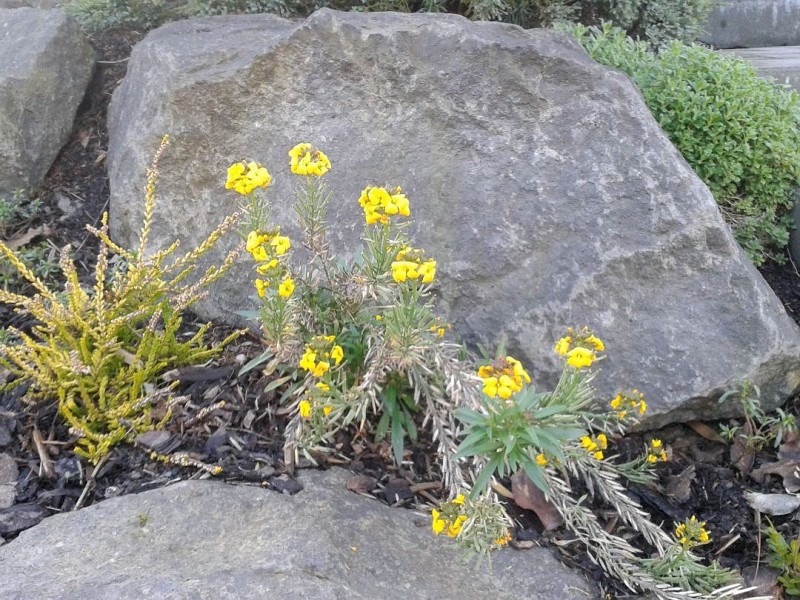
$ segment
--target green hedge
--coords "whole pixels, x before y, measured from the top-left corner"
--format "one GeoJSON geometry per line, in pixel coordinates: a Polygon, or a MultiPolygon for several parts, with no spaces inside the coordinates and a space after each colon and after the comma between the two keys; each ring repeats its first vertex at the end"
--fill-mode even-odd
{"type": "Polygon", "coordinates": [[[753,68],[743,60],[715,52],[705,47],[674,42],[655,54],[644,43],[632,41],[620,28],[605,24],[601,28],[577,26],[567,27],[596,61],[627,73],[639,87],[649,108],[665,132],[711,191],[740,243],[757,266],[769,257],[782,262],[791,227],[788,213],[793,203],[793,193],[800,183],[800,107],[797,93],[758,76],[753,68]]]}

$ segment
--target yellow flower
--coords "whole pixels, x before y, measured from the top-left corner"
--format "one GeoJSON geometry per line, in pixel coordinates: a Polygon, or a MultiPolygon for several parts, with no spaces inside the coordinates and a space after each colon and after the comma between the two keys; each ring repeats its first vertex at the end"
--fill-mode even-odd
{"type": "Polygon", "coordinates": [[[554,351],[562,356],[566,355],[569,349],[572,340],[570,336],[565,336],[558,340],[555,346],[554,351]]]}
{"type": "Polygon", "coordinates": [[[248,165],[248,171],[247,175],[254,187],[267,187],[271,182],[271,177],[266,168],[255,162],[250,162],[248,165]]]}
{"type": "Polygon", "coordinates": [[[310,348],[306,348],[305,352],[299,363],[299,367],[307,371],[314,371],[316,364],[316,353],[312,350],[310,348]]]}
{"type": "Polygon", "coordinates": [[[454,504],[459,505],[463,505],[465,501],[465,497],[463,494],[459,494],[456,498],[451,501],[454,504]]]}
{"type": "Polygon", "coordinates": [[[291,296],[294,290],[294,283],[291,277],[286,277],[281,283],[278,289],[278,294],[282,297],[287,298],[291,296]]]}
{"type": "Polygon", "coordinates": [[[329,405],[327,405],[323,407],[323,413],[325,416],[329,416],[329,415],[332,411],[333,407],[329,405]]]}
{"type": "Polygon", "coordinates": [[[246,252],[251,253],[257,246],[261,245],[269,239],[269,236],[260,233],[254,230],[249,232],[247,237],[246,244],[246,252]]]}
{"type": "Polygon", "coordinates": [[[448,537],[455,538],[460,534],[463,525],[467,518],[465,515],[459,515],[454,522],[453,522],[448,526],[446,534],[448,537]]]}
{"type": "Polygon", "coordinates": [[[262,298],[264,297],[269,286],[269,281],[265,281],[260,279],[255,279],[254,281],[255,287],[257,291],[258,297],[262,298]]]}
{"type": "Polygon", "coordinates": [[[436,269],[436,260],[428,260],[420,264],[419,270],[419,274],[422,278],[422,283],[431,283],[434,281],[436,269]]]}
{"type": "Polygon", "coordinates": [[[494,544],[501,547],[507,545],[510,540],[512,539],[510,533],[506,532],[506,534],[505,535],[494,540],[494,544]]]}
{"type": "Polygon", "coordinates": [[[483,392],[491,397],[499,396],[503,399],[508,399],[515,393],[521,391],[524,383],[530,383],[531,379],[519,361],[509,356],[498,358],[493,364],[480,366],[478,370],[478,375],[483,381],[484,385],[483,392]]]}
{"type": "Polygon", "coordinates": [[[595,351],[599,352],[603,352],[605,350],[603,342],[600,339],[593,335],[591,335],[584,340],[584,341],[594,346],[595,351]]]}
{"type": "Polygon", "coordinates": [[[486,395],[493,398],[497,396],[498,392],[498,381],[496,377],[487,377],[483,379],[484,384],[483,391],[486,395]]]}
{"type": "Polygon", "coordinates": [[[341,346],[336,345],[331,349],[330,356],[335,362],[337,366],[340,364],[344,356],[343,350],[341,346]]]}
{"type": "Polygon", "coordinates": [[[330,368],[330,363],[326,361],[318,361],[315,366],[312,373],[316,377],[322,377],[330,368]]]}
{"type": "Polygon", "coordinates": [[[692,516],[676,526],[675,532],[675,536],[681,545],[685,548],[689,548],[710,542],[710,537],[705,528],[706,523],[697,521],[696,517],[692,516]]]}
{"type": "Polygon", "coordinates": [[[624,419],[630,411],[636,410],[641,415],[648,409],[643,395],[639,390],[635,389],[630,391],[617,394],[614,399],[610,401],[610,405],[613,410],[617,411],[617,418],[624,419]]]}
{"type": "Polygon", "coordinates": [[[440,535],[445,528],[446,524],[444,520],[439,518],[440,513],[438,510],[434,509],[431,514],[432,516],[432,529],[435,535],[440,535]]]}
{"type": "Polygon", "coordinates": [[[317,382],[315,385],[316,388],[326,392],[330,390],[330,386],[324,382],[317,382]]]}
{"type": "Polygon", "coordinates": [[[313,148],[312,144],[304,143],[298,144],[289,151],[290,161],[290,166],[292,173],[308,176],[321,176],[328,172],[331,168],[331,164],[327,156],[321,151],[313,148]]]}
{"type": "Polygon", "coordinates": [[[287,252],[291,246],[290,240],[287,236],[275,235],[270,241],[270,245],[275,249],[275,252],[279,257],[287,252]]]}
{"type": "Polygon", "coordinates": [[[547,458],[541,453],[536,456],[535,460],[538,465],[543,467],[547,465],[549,463],[548,462],[547,458]]]}
{"type": "Polygon", "coordinates": [[[233,163],[227,170],[227,174],[226,189],[232,189],[236,181],[240,179],[244,173],[246,169],[245,163],[233,163]]]}
{"type": "Polygon", "coordinates": [[[520,362],[512,357],[508,356],[510,357],[506,357],[506,362],[512,366],[513,375],[518,381],[523,380],[527,383],[531,383],[531,379],[529,375],[525,370],[520,362]]]}
{"type": "Polygon", "coordinates": [[[235,163],[228,168],[227,173],[226,189],[231,189],[245,196],[258,187],[268,187],[271,182],[271,177],[266,168],[255,162],[251,162],[246,165],[242,162],[235,163]]]}
{"type": "Polygon", "coordinates": [[[301,418],[308,419],[311,417],[312,407],[311,403],[307,400],[303,400],[299,403],[298,407],[301,418]]]}
{"type": "Polygon", "coordinates": [[[603,450],[607,449],[608,445],[607,442],[607,438],[605,434],[600,433],[595,437],[584,436],[580,438],[581,446],[587,450],[595,459],[600,460],[604,458],[603,450]]]}
{"type": "Polygon", "coordinates": [[[250,253],[253,258],[258,262],[266,261],[268,257],[266,249],[262,246],[256,246],[250,253]]]}
{"type": "Polygon", "coordinates": [[[390,193],[386,188],[369,186],[363,190],[358,202],[364,210],[365,220],[368,225],[380,222],[384,224],[388,223],[389,217],[395,215],[410,217],[410,208],[408,200],[399,187],[390,193]]]}
{"type": "Polygon", "coordinates": [[[650,442],[646,459],[650,464],[654,464],[660,461],[665,462],[669,459],[663,447],[663,442],[659,439],[652,439],[650,442]]]}
{"type": "Polygon", "coordinates": [[[274,268],[278,266],[278,259],[272,259],[267,262],[261,264],[257,266],[256,271],[261,275],[265,275],[274,268]]]}
{"type": "Polygon", "coordinates": [[[575,368],[582,368],[591,366],[595,359],[595,353],[588,349],[581,347],[577,347],[567,352],[567,364],[575,368]]]}

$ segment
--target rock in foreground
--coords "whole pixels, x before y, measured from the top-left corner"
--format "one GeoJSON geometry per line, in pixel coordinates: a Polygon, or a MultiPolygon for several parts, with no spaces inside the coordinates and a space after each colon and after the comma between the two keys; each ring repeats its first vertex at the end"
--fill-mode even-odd
{"type": "MultiPolygon", "coordinates": [[[[351,255],[358,244],[363,218],[356,200],[366,184],[402,185],[411,201],[417,243],[437,259],[442,311],[464,339],[493,347],[502,332],[508,336],[507,349],[525,363],[541,388],[553,387],[561,368],[551,349],[567,325],[590,325],[606,343],[608,354],[596,383],[602,397],[609,398],[619,389],[637,387],[648,396],[650,427],[681,419],[718,418],[738,412],[738,405],[718,407],[715,398],[744,377],[761,386],[767,410],[785,400],[800,384],[800,335],[773,293],[736,244],[713,199],[653,119],[634,85],[625,76],[598,65],[566,34],[491,23],[474,23],[455,15],[338,13],[324,8],[300,23],[266,15],[204,19],[175,23],[150,33],[133,51],[125,81],[115,93],[110,110],[109,168],[113,233],[122,244],[133,245],[139,232],[145,171],[164,132],[174,138],[161,163],[160,204],[154,235],[158,246],[181,237],[185,249],[198,242],[236,204],[235,194],[224,190],[225,168],[241,158],[263,161],[275,177],[269,193],[275,220],[296,240],[287,150],[300,141],[317,143],[331,158],[334,168],[324,179],[336,193],[330,208],[333,249],[351,255]]],[[[250,264],[245,259],[199,308],[205,316],[232,319],[232,311],[253,308],[250,264]]]]}
{"type": "Polygon", "coordinates": [[[136,600],[143,598],[174,599],[232,599],[299,598],[365,600],[528,598],[532,600],[562,600],[566,598],[599,598],[599,592],[578,573],[567,570],[548,550],[539,548],[523,551],[505,549],[493,555],[493,569],[471,567],[459,562],[460,552],[445,540],[434,538],[427,518],[416,517],[411,511],[391,508],[345,490],[347,471],[302,472],[305,490],[291,497],[253,487],[231,486],[216,482],[183,482],[166,488],[109,500],[74,513],[53,516],[0,549],[0,597],[8,600],[66,598],[136,600]]]}

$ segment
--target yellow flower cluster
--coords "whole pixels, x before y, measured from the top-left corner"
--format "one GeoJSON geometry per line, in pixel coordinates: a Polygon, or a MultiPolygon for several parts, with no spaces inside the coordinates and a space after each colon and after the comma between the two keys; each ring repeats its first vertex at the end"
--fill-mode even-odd
{"type": "MultiPolygon", "coordinates": [[[[301,418],[306,419],[310,419],[313,411],[316,407],[318,403],[313,403],[307,399],[304,399],[299,402],[298,409],[301,418]]],[[[323,405],[322,410],[324,415],[328,416],[332,410],[333,407],[329,405],[323,405]]]]}
{"type": "Polygon", "coordinates": [[[467,516],[461,513],[465,500],[464,494],[461,494],[451,501],[444,503],[440,506],[441,511],[436,509],[432,510],[432,529],[435,535],[439,536],[442,532],[449,537],[456,538],[460,533],[467,516]]]}
{"type": "Polygon", "coordinates": [[[335,336],[317,336],[313,337],[310,343],[306,345],[304,354],[299,363],[300,368],[309,372],[315,377],[323,377],[330,369],[332,360],[336,365],[340,364],[344,356],[343,350],[341,346],[335,344],[335,336]]]}
{"type": "Polygon", "coordinates": [[[608,443],[606,435],[601,433],[596,436],[591,437],[587,436],[580,437],[581,446],[587,450],[596,460],[602,460],[604,457],[603,451],[607,449],[608,443]]]}
{"type": "Polygon", "coordinates": [[[309,143],[299,143],[289,151],[290,161],[290,165],[292,173],[305,176],[317,176],[321,177],[331,169],[331,164],[327,156],[321,151],[315,148],[309,143]]]}
{"type": "Polygon", "coordinates": [[[634,412],[641,416],[647,411],[647,405],[643,395],[638,389],[633,390],[619,393],[615,398],[610,401],[611,408],[615,411],[618,418],[623,419],[627,417],[629,412],[634,412]]]}
{"type": "Polygon", "coordinates": [[[271,182],[271,177],[267,169],[258,163],[254,162],[245,163],[239,162],[231,165],[227,170],[227,174],[226,189],[232,189],[238,193],[244,195],[248,194],[258,187],[268,187],[271,182]]]}
{"type": "Polygon", "coordinates": [[[666,452],[663,446],[663,442],[659,439],[652,439],[648,447],[647,462],[651,464],[659,462],[666,462],[668,459],[666,452]]]}
{"type": "Polygon", "coordinates": [[[567,331],[567,335],[558,340],[553,351],[567,359],[567,364],[577,369],[591,366],[597,357],[597,353],[604,351],[604,345],[602,341],[590,332],[592,331],[585,327],[579,332],[575,333],[571,327],[567,331]]]}
{"type": "Polygon", "coordinates": [[[425,259],[424,251],[422,250],[409,247],[403,247],[397,254],[396,259],[391,266],[392,276],[395,282],[402,283],[411,280],[421,279],[422,283],[432,283],[435,277],[436,265],[436,261],[432,259],[425,259]]]}
{"type": "Polygon", "coordinates": [[[258,296],[264,298],[272,283],[277,283],[277,291],[279,296],[286,298],[291,296],[295,287],[293,279],[280,268],[278,257],[283,256],[291,248],[291,243],[288,237],[280,235],[279,229],[276,233],[264,233],[257,231],[252,231],[248,234],[245,247],[247,252],[251,254],[254,260],[260,263],[255,270],[265,279],[255,279],[254,283],[258,296]],[[273,278],[265,278],[271,274],[275,274],[273,278]]]}
{"type": "Polygon", "coordinates": [[[451,329],[451,324],[441,321],[437,319],[435,323],[428,330],[439,337],[444,337],[448,330],[451,329]]]}
{"type": "Polygon", "coordinates": [[[408,217],[410,216],[410,209],[409,202],[399,186],[392,191],[390,191],[382,187],[375,187],[369,186],[363,190],[358,201],[364,211],[366,224],[371,225],[379,222],[383,224],[387,224],[391,216],[398,215],[408,217]]]}
{"type": "Polygon", "coordinates": [[[519,361],[509,356],[503,356],[490,365],[479,366],[478,375],[483,381],[483,393],[493,398],[498,396],[502,399],[507,399],[517,392],[521,391],[524,383],[530,383],[531,379],[519,361]]]}
{"type": "Polygon", "coordinates": [[[548,461],[544,454],[539,453],[535,458],[536,464],[542,467],[546,466],[548,463],[548,461]]]}
{"type": "Polygon", "coordinates": [[[681,545],[685,548],[690,548],[694,546],[705,544],[710,542],[710,537],[705,527],[706,523],[697,521],[696,517],[693,516],[676,526],[675,535],[681,545]]]}

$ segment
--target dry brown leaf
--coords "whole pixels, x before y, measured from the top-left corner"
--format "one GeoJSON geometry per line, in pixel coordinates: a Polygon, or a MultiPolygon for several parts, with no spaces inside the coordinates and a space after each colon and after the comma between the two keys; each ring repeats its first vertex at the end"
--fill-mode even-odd
{"type": "Polygon", "coordinates": [[[375,478],[364,475],[357,475],[350,478],[346,483],[346,489],[352,492],[363,494],[370,494],[377,486],[377,482],[375,478]]]}
{"type": "Polygon", "coordinates": [[[669,477],[666,482],[665,491],[666,495],[680,504],[682,504],[689,500],[692,492],[691,485],[695,478],[696,470],[694,465],[690,465],[680,473],[669,477]]]}
{"type": "Polygon", "coordinates": [[[90,129],[88,130],[82,130],[78,132],[76,136],[79,142],[84,150],[87,148],[92,136],[92,130],[90,129]]]}
{"type": "Polygon", "coordinates": [[[693,430],[693,431],[705,439],[714,442],[725,444],[725,440],[712,428],[703,422],[697,421],[693,421],[686,424],[693,430]]]}
{"type": "Polygon", "coordinates": [[[788,493],[795,493],[800,492],[800,461],[779,461],[761,465],[759,468],[753,470],[750,476],[757,482],[762,484],[765,479],[766,475],[777,475],[782,477],[784,486],[788,493]]]}
{"type": "Polygon", "coordinates": [[[550,530],[558,527],[564,522],[554,505],[547,501],[544,494],[530,479],[522,470],[518,470],[511,478],[513,497],[516,504],[522,508],[533,510],[541,521],[545,530],[550,530]]]}
{"type": "Polygon", "coordinates": [[[793,439],[793,440],[782,443],[779,448],[777,455],[780,460],[785,460],[800,461],[800,439],[793,439]]]}
{"type": "Polygon", "coordinates": [[[731,464],[744,475],[748,474],[751,470],[753,466],[755,457],[755,452],[752,448],[748,448],[746,442],[747,438],[753,433],[749,423],[745,423],[741,434],[736,437],[730,449],[730,456],[731,464]]]}
{"type": "Polygon", "coordinates": [[[37,226],[39,227],[34,227],[28,230],[24,233],[15,238],[5,242],[6,246],[13,250],[17,249],[28,244],[35,238],[41,235],[49,235],[51,232],[47,226],[37,226]]]}

